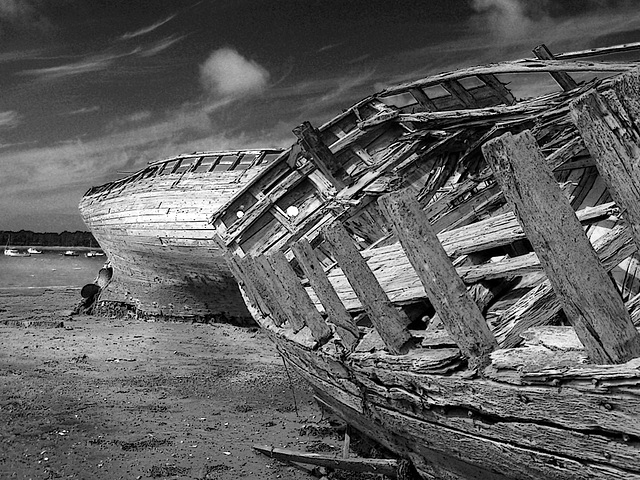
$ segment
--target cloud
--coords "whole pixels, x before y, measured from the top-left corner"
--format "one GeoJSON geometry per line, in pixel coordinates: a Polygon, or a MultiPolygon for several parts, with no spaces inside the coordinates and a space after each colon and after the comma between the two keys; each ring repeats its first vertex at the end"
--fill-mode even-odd
{"type": "Polygon", "coordinates": [[[516,37],[525,31],[529,30],[534,22],[527,14],[526,5],[519,0],[472,0],[472,8],[480,14],[480,19],[483,24],[494,32],[502,36],[510,38],[516,37]]]}
{"type": "Polygon", "coordinates": [[[226,97],[236,97],[242,95],[259,93],[266,88],[270,76],[268,71],[257,63],[242,56],[233,48],[223,48],[212,52],[208,58],[200,67],[200,79],[203,86],[206,90],[226,97]]]}
{"type": "Polygon", "coordinates": [[[132,32],[128,32],[122,35],[119,39],[125,40],[141,36],[149,33],[155,30],[168,22],[173,19],[177,15],[173,14],[166,18],[151,25],[132,32]]]}
{"type": "Polygon", "coordinates": [[[26,75],[39,77],[45,79],[56,79],[80,75],[93,72],[102,71],[110,67],[115,59],[122,55],[100,55],[90,57],[73,63],[51,67],[27,70],[22,71],[21,74],[26,75]]]}
{"type": "Polygon", "coordinates": [[[0,0],[0,23],[20,25],[22,27],[34,30],[49,30],[51,27],[49,20],[39,13],[34,5],[34,1],[24,0],[0,0]]]}
{"type": "Polygon", "coordinates": [[[136,53],[141,56],[145,57],[149,57],[157,54],[165,50],[174,44],[186,37],[186,35],[178,37],[174,35],[172,35],[161,40],[149,47],[144,48],[140,48],[136,53]]]}
{"type": "Polygon", "coordinates": [[[92,113],[96,112],[100,110],[100,106],[96,105],[89,107],[85,107],[75,110],[64,113],[61,113],[61,115],[80,115],[92,113]]]}
{"type": "Polygon", "coordinates": [[[5,111],[0,113],[0,128],[12,128],[16,126],[19,122],[19,115],[14,111],[5,111]]]}

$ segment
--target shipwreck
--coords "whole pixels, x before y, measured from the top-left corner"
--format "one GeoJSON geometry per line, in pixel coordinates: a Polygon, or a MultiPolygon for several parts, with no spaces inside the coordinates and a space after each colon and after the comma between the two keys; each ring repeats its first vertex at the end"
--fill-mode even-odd
{"type": "Polygon", "coordinates": [[[640,293],[637,250],[640,245],[640,69],[626,55],[640,47],[634,44],[553,55],[544,45],[534,49],[536,57],[443,73],[384,90],[357,103],[318,129],[306,122],[293,130],[299,141],[244,186],[210,218],[251,315],[266,330],[289,365],[312,385],[319,403],[353,427],[412,463],[419,477],[427,479],[640,479],[640,293]]]}
{"type": "Polygon", "coordinates": [[[95,303],[97,313],[121,315],[133,314],[141,318],[154,319],[159,318],[190,321],[217,321],[244,324],[252,320],[242,301],[237,285],[222,256],[223,251],[215,240],[216,232],[209,220],[248,183],[270,167],[283,150],[275,148],[232,151],[211,151],[186,154],[150,163],[146,168],[120,179],[88,190],[80,202],[80,210],[83,220],[108,256],[109,268],[103,270],[97,283],[102,289],[95,303]]]}

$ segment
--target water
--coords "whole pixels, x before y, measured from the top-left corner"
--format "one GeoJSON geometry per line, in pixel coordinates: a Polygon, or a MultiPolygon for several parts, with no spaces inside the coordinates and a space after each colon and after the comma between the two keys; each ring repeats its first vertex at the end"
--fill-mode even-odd
{"type": "Polygon", "coordinates": [[[63,256],[59,251],[46,251],[41,254],[36,254],[29,257],[11,257],[0,254],[0,290],[8,290],[18,288],[51,287],[81,287],[88,283],[92,283],[107,258],[106,256],[86,258],[82,252],[79,256],[72,257],[63,256]]]}

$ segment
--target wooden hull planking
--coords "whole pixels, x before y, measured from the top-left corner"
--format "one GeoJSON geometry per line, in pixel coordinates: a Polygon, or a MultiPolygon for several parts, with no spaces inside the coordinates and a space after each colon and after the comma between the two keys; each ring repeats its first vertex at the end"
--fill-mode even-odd
{"type": "Polygon", "coordinates": [[[101,292],[97,308],[107,313],[124,313],[129,310],[144,318],[158,318],[230,322],[244,324],[252,321],[243,303],[235,280],[230,273],[210,221],[245,183],[266,169],[282,150],[270,149],[233,152],[205,152],[152,163],[146,168],[124,179],[91,189],[82,199],[80,209],[83,219],[108,256],[113,273],[111,281],[101,292]]]}

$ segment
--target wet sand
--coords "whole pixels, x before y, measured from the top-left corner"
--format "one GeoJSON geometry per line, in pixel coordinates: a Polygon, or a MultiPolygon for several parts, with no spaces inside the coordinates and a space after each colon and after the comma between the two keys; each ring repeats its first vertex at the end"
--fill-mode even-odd
{"type": "Polygon", "coordinates": [[[310,479],[309,474],[254,452],[251,447],[255,443],[308,451],[339,451],[341,442],[334,434],[316,435],[321,415],[309,389],[299,378],[290,378],[272,344],[259,330],[229,326],[120,320],[88,316],[70,316],[71,309],[80,300],[78,289],[0,289],[0,478],[30,479],[139,479],[154,478],[207,479],[310,479]]]}

